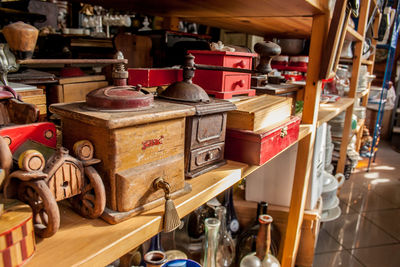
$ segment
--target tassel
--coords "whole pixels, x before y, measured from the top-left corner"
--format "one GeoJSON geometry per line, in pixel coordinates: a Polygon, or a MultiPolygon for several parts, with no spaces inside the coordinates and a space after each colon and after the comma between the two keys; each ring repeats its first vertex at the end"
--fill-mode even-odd
{"type": "Polygon", "coordinates": [[[165,181],[161,178],[156,178],[153,183],[153,186],[155,190],[162,189],[164,189],[163,190],[165,194],[165,211],[163,223],[164,225],[164,232],[167,233],[172,231],[179,227],[181,223],[180,219],[173,201],[170,196],[170,185],[165,181]]]}
{"type": "Polygon", "coordinates": [[[173,201],[170,197],[166,197],[165,205],[164,224],[164,232],[166,233],[174,231],[174,230],[180,226],[181,222],[175,206],[173,201]]]}

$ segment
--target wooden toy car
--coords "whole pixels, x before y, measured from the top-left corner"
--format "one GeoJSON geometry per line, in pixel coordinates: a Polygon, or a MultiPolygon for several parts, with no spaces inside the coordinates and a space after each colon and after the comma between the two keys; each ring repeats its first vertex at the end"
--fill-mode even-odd
{"type": "Polygon", "coordinates": [[[74,209],[87,218],[96,218],[104,212],[106,196],[104,186],[101,178],[92,165],[99,163],[99,159],[93,158],[94,149],[92,144],[86,140],[76,142],[73,148],[75,157],[70,156],[67,149],[63,147],[56,148],[56,130],[53,123],[31,123],[36,120],[34,115],[26,124],[15,125],[14,116],[9,116],[19,113],[9,109],[10,104],[23,106],[33,114],[37,114],[30,105],[11,97],[4,97],[0,102],[0,168],[5,170],[4,191],[5,197],[15,197],[30,205],[33,211],[33,222],[36,234],[42,237],[49,237],[56,233],[60,225],[60,213],[56,202],[68,198],[74,209]],[[17,162],[18,168],[12,168],[13,162],[17,162]]]}

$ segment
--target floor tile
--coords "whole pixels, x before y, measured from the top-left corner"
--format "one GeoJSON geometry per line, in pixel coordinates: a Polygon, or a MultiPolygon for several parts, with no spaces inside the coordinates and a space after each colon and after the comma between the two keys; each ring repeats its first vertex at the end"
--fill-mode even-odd
{"type": "Polygon", "coordinates": [[[354,213],[356,214],[344,214],[335,221],[329,222],[323,224],[322,228],[326,230],[329,234],[332,237],[342,245],[345,249],[356,248],[360,248],[388,244],[392,244],[398,241],[392,237],[371,222],[366,219],[360,214],[354,213]]]}
{"type": "Polygon", "coordinates": [[[343,249],[344,248],[323,229],[321,229],[319,233],[318,238],[317,244],[315,252],[316,254],[329,252],[333,252],[338,251],[343,249]]]}
{"type": "Polygon", "coordinates": [[[342,250],[344,251],[340,251],[331,253],[318,254],[314,256],[314,258],[313,267],[331,267],[329,266],[335,267],[339,266],[346,267],[363,267],[363,265],[359,263],[357,259],[352,256],[348,251],[342,250]]]}
{"type": "Polygon", "coordinates": [[[347,204],[344,201],[340,201],[339,207],[341,208],[342,214],[347,214],[358,213],[358,211],[357,211],[352,208],[347,204]]]}
{"type": "Polygon", "coordinates": [[[360,186],[355,186],[351,187],[346,187],[341,190],[339,195],[339,199],[349,205],[353,209],[359,212],[366,211],[372,211],[386,209],[390,209],[397,208],[397,206],[391,202],[383,198],[377,193],[376,194],[373,190],[369,190],[360,186]]]}
{"type": "Polygon", "coordinates": [[[389,201],[394,204],[399,208],[400,208],[400,183],[388,183],[390,184],[381,183],[371,187],[374,193],[375,192],[383,198],[389,201]]]}
{"type": "Polygon", "coordinates": [[[399,240],[400,242],[400,209],[396,209],[392,210],[388,210],[380,211],[369,212],[363,213],[364,216],[382,229],[389,234],[393,236],[399,240]]]}
{"type": "Polygon", "coordinates": [[[352,250],[352,254],[362,263],[367,267],[396,267],[400,266],[400,244],[395,244],[397,245],[392,245],[375,247],[359,249],[352,250]]]}

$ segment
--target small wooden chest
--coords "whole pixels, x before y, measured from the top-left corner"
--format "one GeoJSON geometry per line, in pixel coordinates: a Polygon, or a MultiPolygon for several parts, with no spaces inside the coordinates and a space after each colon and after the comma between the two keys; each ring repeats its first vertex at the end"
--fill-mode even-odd
{"type": "Polygon", "coordinates": [[[266,162],[298,139],[300,122],[300,118],[294,116],[289,119],[281,123],[255,132],[243,130],[227,129],[226,137],[225,158],[254,165],[261,165],[266,162]]]}
{"type": "Polygon", "coordinates": [[[86,139],[93,143],[95,150],[95,157],[101,159],[98,170],[103,180],[106,189],[107,199],[107,207],[103,218],[110,223],[116,223],[132,216],[142,211],[161,204],[164,196],[162,190],[155,191],[152,186],[153,181],[160,176],[171,185],[171,192],[184,192],[185,187],[184,176],[184,149],[185,117],[195,114],[195,109],[191,106],[155,101],[152,108],[140,111],[124,111],[114,112],[96,111],[85,109],[83,102],[51,105],[51,110],[62,117],[63,145],[70,149],[77,140],[86,139]]]}
{"type": "MultiPolygon", "coordinates": [[[[201,70],[197,70],[193,79],[193,83],[197,84],[203,88],[207,93],[215,96],[216,98],[227,99],[231,98],[233,95],[244,94],[251,96],[255,96],[255,90],[250,89],[251,85],[251,74],[222,71],[201,70]]],[[[193,50],[187,51],[195,56],[195,63],[219,66],[247,69],[252,69],[252,57],[258,56],[252,53],[217,51],[193,50]]]]}

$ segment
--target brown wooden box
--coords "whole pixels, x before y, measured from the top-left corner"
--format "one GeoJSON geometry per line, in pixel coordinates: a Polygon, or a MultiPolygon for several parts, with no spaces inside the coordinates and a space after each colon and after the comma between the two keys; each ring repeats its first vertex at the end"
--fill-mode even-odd
{"type": "Polygon", "coordinates": [[[267,95],[262,95],[245,100],[235,103],[238,110],[229,111],[228,114],[227,128],[255,131],[259,130],[281,121],[287,118],[291,115],[291,109],[292,99],[282,97],[267,95]]]}
{"type": "Polygon", "coordinates": [[[105,184],[107,199],[107,206],[104,218],[111,223],[115,223],[130,217],[139,212],[163,203],[163,194],[161,190],[155,192],[152,187],[153,180],[161,176],[170,184],[172,192],[183,192],[185,187],[184,178],[184,149],[185,117],[195,114],[193,107],[165,102],[155,101],[153,108],[144,111],[114,112],[90,111],[84,108],[84,102],[51,105],[51,110],[62,117],[63,145],[71,150],[73,145],[78,140],[87,139],[93,143],[95,151],[95,157],[102,161],[97,168],[105,184]]]}
{"type": "Polygon", "coordinates": [[[65,78],[59,78],[59,84],[51,87],[48,91],[48,97],[50,104],[57,103],[67,103],[79,101],[85,101],[87,93],[95,89],[104,87],[108,85],[104,75],[94,75],[90,76],[84,76],[65,78]]]}

